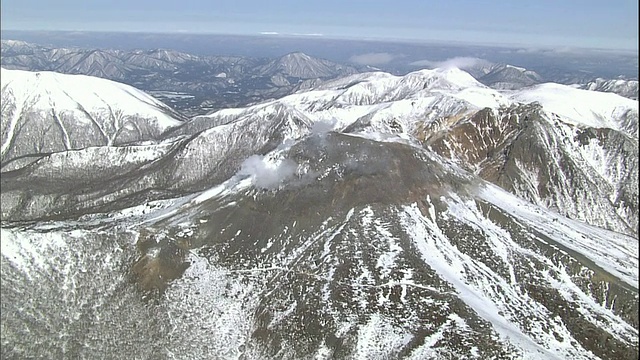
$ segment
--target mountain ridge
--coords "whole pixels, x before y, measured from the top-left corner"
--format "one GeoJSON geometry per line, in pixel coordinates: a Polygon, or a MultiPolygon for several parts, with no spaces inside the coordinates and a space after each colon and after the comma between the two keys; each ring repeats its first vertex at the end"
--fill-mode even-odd
{"type": "Polygon", "coordinates": [[[30,155],[83,148],[102,145],[117,145],[159,138],[162,133],[170,128],[180,125],[185,118],[158,100],[132,87],[111,81],[83,75],[67,75],[51,72],[28,72],[20,70],[9,70],[2,68],[2,128],[3,132],[2,151],[3,169],[7,162],[30,155]]]}
{"type": "Polygon", "coordinates": [[[537,93],[541,87],[497,92],[459,69],[421,70],[401,77],[383,73],[357,74],[318,85],[312,89],[243,108],[221,110],[183,122],[156,138],[128,144],[57,151],[1,173],[2,227],[2,357],[91,357],[107,353],[116,358],[227,357],[274,358],[400,358],[413,359],[451,357],[518,359],[583,359],[636,358],[638,354],[638,233],[614,221],[604,224],[566,212],[554,196],[529,198],[544,189],[550,194],[568,195],[565,203],[585,207],[582,199],[562,190],[570,173],[581,181],[595,174],[605,181],[573,184],[577,193],[587,192],[602,218],[630,220],[637,215],[637,206],[615,208],[615,199],[633,200],[631,183],[637,176],[637,111],[634,101],[597,92],[581,109],[599,116],[577,119],[570,100],[577,89],[556,86],[551,101],[537,93]],[[553,173],[536,179],[528,176],[535,170],[553,173]],[[566,162],[554,164],[559,154],[568,157],[566,162]]]}
{"type": "Polygon", "coordinates": [[[165,49],[124,51],[111,49],[55,48],[20,42],[2,40],[2,66],[6,68],[33,71],[54,71],[63,73],[96,76],[125,83],[146,91],[153,91],[157,96],[169,92],[178,93],[159,97],[163,101],[178,110],[194,115],[216,109],[234,106],[242,106],[289,94],[304,81],[321,81],[328,78],[334,78],[358,72],[355,68],[299,53],[286,54],[277,59],[269,59],[235,56],[201,56],[165,49]],[[186,93],[186,97],[179,94],[186,93]]]}
{"type": "MultiPolygon", "coordinates": [[[[586,213],[577,211],[582,205],[566,207],[562,204],[576,203],[576,197],[564,194],[562,181],[541,180],[549,189],[521,188],[530,176],[519,172],[520,183],[502,182],[505,175],[493,176],[488,169],[480,171],[492,181],[544,206],[556,208],[567,215],[623,231],[637,233],[637,227],[632,225],[637,215],[634,209],[633,181],[638,167],[634,162],[626,166],[623,159],[604,149],[605,141],[585,142],[582,135],[601,128],[611,129],[615,143],[606,145],[613,149],[619,147],[631,149],[637,141],[638,114],[635,102],[615,95],[576,89],[562,85],[545,84],[505,93],[484,86],[467,73],[457,69],[441,70],[422,70],[400,77],[382,73],[355,74],[345,78],[324,83],[310,91],[291,95],[245,109],[222,110],[206,116],[196,117],[180,126],[175,126],[163,136],[167,139],[175,135],[188,136],[207,133],[208,129],[222,129],[245,121],[254,122],[261,116],[291,124],[284,128],[301,130],[286,130],[284,138],[291,136],[295,138],[312,131],[313,123],[326,124],[327,130],[342,131],[370,136],[377,134],[392,134],[408,141],[430,146],[434,144],[434,135],[438,134],[439,141],[451,141],[455,144],[467,144],[456,150],[438,145],[433,148],[463,163],[469,170],[474,171],[475,162],[458,158],[461,153],[488,152],[487,158],[501,154],[460,140],[456,134],[449,138],[442,136],[463,124],[461,136],[468,136],[467,121],[473,122],[475,114],[489,108],[497,118],[516,110],[516,119],[528,117],[526,107],[520,109],[517,104],[540,103],[543,109],[535,116],[540,119],[541,132],[529,138],[528,148],[556,133],[555,145],[542,150],[543,157],[572,159],[570,168],[558,166],[552,178],[573,178],[576,173],[583,173],[584,179],[580,188],[591,187],[590,194],[597,194],[606,211],[604,217],[630,216],[627,225],[602,222],[586,213]],[[602,189],[598,191],[600,185],[589,185],[593,176],[603,179],[602,189]],[[611,187],[623,197],[617,200],[608,198],[611,187]],[[575,107],[582,103],[588,103],[590,107],[579,112],[575,107]],[[565,155],[551,155],[559,145],[565,155]],[[615,160],[615,165],[608,170],[608,162],[615,160]],[[589,117],[580,116],[586,111],[589,117]]],[[[529,171],[542,172],[545,162],[537,161],[529,171]]],[[[577,204],[586,204],[595,199],[583,197],[577,204]]],[[[512,140],[496,138],[490,141],[500,142],[512,140]]],[[[269,144],[266,140],[260,146],[269,144]]]]}

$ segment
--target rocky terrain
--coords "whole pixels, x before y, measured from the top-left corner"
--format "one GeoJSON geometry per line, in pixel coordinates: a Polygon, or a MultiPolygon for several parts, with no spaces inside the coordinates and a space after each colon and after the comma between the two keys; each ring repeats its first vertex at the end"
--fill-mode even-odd
{"type": "MultiPolygon", "coordinates": [[[[2,164],[2,262],[1,341],[3,358],[235,358],[280,359],[319,358],[635,359],[638,355],[638,230],[637,225],[638,117],[637,102],[620,96],[555,84],[545,84],[500,91],[484,85],[462,70],[450,68],[418,71],[400,77],[381,72],[358,74],[310,85],[310,89],[248,107],[221,110],[186,120],[178,115],[162,132],[130,142],[80,145],[30,153],[30,161],[2,164]]],[[[25,132],[8,143],[7,129],[26,123],[51,124],[50,111],[26,111],[13,122],[5,122],[3,100],[2,145],[9,155],[40,140],[42,132],[25,132]]],[[[43,82],[31,96],[58,104],[68,95],[79,105],[80,96],[56,91],[65,82],[43,82]]],[[[81,126],[89,121],[81,116],[65,125],[70,144],[81,144],[81,126]]],[[[130,96],[109,104],[129,110],[128,100],[140,107],[140,94],[121,84],[130,96]]],[[[8,109],[19,114],[31,104],[6,95],[8,109]]],[[[13,87],[33,81],[35,73],[14,72],[13,87]]],[[[305,66],[273,67],[297,76],[308,70],[305,66]]],[[[95,79],[94,95],[113,84],[95,79]]],[[[40,74],[64,79],[68,75],[40,74]]]]}
{"type": "Polygon", "coordinates": [[[582,88],[593,91],[610,92],[615,93],[622,96],[627,97],[631,99],[638,100],[638,80],[614,79],[608,79],[598,78],[584,85],[582,88]]]}

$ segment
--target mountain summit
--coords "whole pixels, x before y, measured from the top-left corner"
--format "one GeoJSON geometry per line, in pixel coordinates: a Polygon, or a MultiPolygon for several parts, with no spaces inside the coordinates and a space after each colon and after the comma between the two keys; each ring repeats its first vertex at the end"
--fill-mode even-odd
{"type": "Polygon", "coordinates": [[[157,139],[166,130],[179,126],[184,118],[164,104],[147,94],[129,86],[107,80],[81,75],[68,75],[51,72],[30,72],[18,70],[8,70],[3,68],[1,73],[2,91],[2,149],[1,156],[3,169],[9,162],[23,158],[67,150],[77,150],[93,146],[126,144],[146,140],[157,139]]]}
{"type": "Polygon", "coordinates": [[[164,49],[146,50],[129,50],[78,48],[56,48],[9,40],[2,40],[2,66],[6,69],[38,71],[53,71],[61,73],[89,75],[126,83],[153,94],[166,103],[188,115],[201,114],[222,108],[241,106],[283,96],[300,89],[307,89],[326,80],[356,73],[356,69],[300,53],[293,53],[274,59],[270,59],[236,56],[202,56],[164,49]]]}
{"type": "Polygon", "coordinates": [[[293,52],[285,55],[268,63],[259,69],[257,74],[266,75],[280,74],[286,77],[290,77],[304,79],[327,78],[333,78],[357,73],[356,69],[343,65],[338,64],[327,60],[315,58],[301,52],[293,52]]]}
{"type": "Polygon", "coordinates": [[[486,85],[496,89],[513,90],[541,83],[543,80],[541,76],[535,72],[527,69],[506,64],[500,64],[492,67],[488,73],[478,78],[479,81],[486,85]]]}

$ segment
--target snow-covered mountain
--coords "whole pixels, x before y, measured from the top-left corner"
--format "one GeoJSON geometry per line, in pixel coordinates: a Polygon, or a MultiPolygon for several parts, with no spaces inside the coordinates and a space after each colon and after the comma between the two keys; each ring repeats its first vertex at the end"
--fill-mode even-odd
{"type": "MultiPolygon", "coordinates": [[[[243,111],[250,112],[283,103],[295,110],[298,116],[315,123],[324,122],[330,124],[331,129],[363,134],[393,134],[409,141],[418,141],[459,162],[463,166],[537,204],[551,208],[567,216],[618,231],[637,235],[637,176],[638,110],[636,102],[616,95],[577,89],[567,85],[543,84],[515,91],[500,92],[483,85],[459,69],[420,70],[402,77],[381,73],[359,74],[326,83],[311,91],[288,96],[274,103],[268,103],[243,111]],[[519,155],[528,159],[510,159],[515,140],[525,147],[519,155]],[[496,167],[506,161],[514,162],[510,168],[496,167]],[[466,139],[472,136],[479,136],[474,143],[466,139]],[[531,158],[532,148],[536,149],[535,158],[531,158]],[[585,211],[594,207],[602,211],[585,211]]],[[[238,116],[235,110],[224,111],[196,119],[188,125],[200,129],[238,116]]]]}
{"type": "MultiPolygon", "coordinates": [[[[456,69],[419,71],[403,77],[396,77],[383,73],[360,74],[323,85],[315,91],[290,96],[280,100],[298,110],[314,121],[337,120],[334,128],[355,132],[392,133],[409,140],[420,141],[446,156],[457,160],[461,165],[538,204],[555,209],[565,215],[618,231],[637,234],[637,176],[638,110],[636,102],[616,95],[576,89],[566,85],[544,84],[515,91],[499,92],[482,85],[465,72],[456,69]],[[537,159],[520,160],[513,168],[519,175],[483,170],[484,166],[498,166],[482,156],[501,157],[511,149],[514,138],[528,148],[544,146],[536,155],[537,159]],[[475,143],[465,139],[478,132],[484,133],[475,143]],[[453,139],[443,135],[455,133],[458,126],[462,130],[453,139]],[[501,128],[500,121],[512,122],[508,129],[501,128]],[[584,210],[595,207],[607,210],[595,212],[584,210]],[[486,116],[503,120],[486,122],[486,116]],[[534,132],[528,137],[517,137],[525,132],[534,132]],[[569,180],[582,183],[567,186],[569,180]],[[483,126],[474,127],[475,122],[482,122],[483,126]],[[554,167],[554,173],[543,175],[554,167]],[[586,137],[580,134],[600,134],[586,137]],[[522,106],[534,103],[541,106],[522,106]]],[[[521,155],[531,156],[526,150],[521,155]]]]}
{"type": "Polygon", "coordinates": [[[534,85],[543,82],[543,80],[541,76],[535,72],[527,69],[506,64],[499,64],[492,67],[488,73],[477,78],[480,82],[495,89],[508,90],[513,90],[534,85]]]}
{"type": "Polygon", "coordinates": [[[284,96],[303,88],[308,88],[308,84],[356,73],[357,69],[297,52],[272,59],[237,56],[202,56],[164,49],[126,51],[117,49],[55,48],[11,40],[2,40],[1,53],[2,66],[7,69],[38,71],[52,71],[69,74],[78,74],[94,76],[126,83],[142,90],[152,92],[167,104],[189,115],[206,113],[214,109],[242,106],[284,96]]]}
{"type": "Polygon", "coordinates": [[[167,49],[139,50],[126,51],[114,49],[66,48],[55,48],[13,40],[2,40],[2,63],[4,68],[34,71],[54,71],[62,73],[89,75],[119,81],[139,81],[137,72],[141,72],[148,77],[155,72],[162,72],[164,76],[176,71],[184,75],[185,69],[181,66],[198,67],[210,67],[215,73],[226,72],[231,75],[257,65],[256,60],[239,57],[203,57],[167,49]]]}
{"type": "Polygon", "coordinates": [[[619,131],[609,128],[580,127],[563,122],[559,116],[546,114],[538,104],[514,105],[516,106],[498,112],[487,109],[477,113],[466,122],[460,123],[426,140],[430,147],[440,154],[454,159],[468,169],[512,192],[521,197],[575,219],[583,220],[596,225],[637,236],[638,230],[638,193],[637,189],[638,161],[637,139],[619,131]]]}
{"type": "Polygon", "coordinates": [[[165,131],[181,124],[181,116],[156,99],[132,87],[107,80],[81,75],[67,75],[50,72],[32,72],[2,69],[1,75],[2,97],[2,146],[1,157],[4,171],[5,164],[25,157],[67,150],[76,150],[92,146],[109,145],[119,145],[158,138],[165,131]]]}
{"type": "Polygon", "coordinates": [[[631,185],[637,182],[637,103],[615,95],[546,84],[514,91],[498,91],[478,82],[466,72],[451,68],[419,71],[400,77],[378,72],[348,76],[274,101],[197,117],[164,133],[160,139],[126,146],[99,146],[44,155],[36,162],[1,174],[2,230],[2,357],[94,357],[106,353],[115,358],[363,358],[630,359],[638,357],[638,264],[637,211],[631,185]],[[589,207],[599,214],[591,217],[570,210],[589,207]]]}
{"type": "MultiPolygon", "coordinates": [[[[183,151],[209,151],[210,146],[234,146],[238,124],[254,123],[260,119],[269,120],[259,125],[261,135],[241,145],[249,151],[239,154],[215,151],[212,158],[234,159],[222,174],[228,177],[244,156],[274,143],[268,140],[273,126],[286,128],[278,138],[295,138],[310,132],[316,123],[333,130],[372,136],[394,136],[430,147],[439,153],[458,162],[462,166],[538,205],[554,209],[564,215],[614,230],[637,235],[637,167],[638,111],[635,102],[616,95],[576,89],[565,85],[545,84],[516,91],[500,92],[482,85],[465,72],[455,69],[418,71],[402,77],[381,73],[359,74],[326,83],[312,90],[248,108],[223,110],[207,116],[196,117],[182,126],[171,129],[165,137],[197,135],[197,146],[185,146],[183,151]],[[528,150],[511,152],[516,143],[528,150]],[[213,141],[206,136],[216,136],[220,140],[213,141]],[[584,211],[595,207],[602,211],[584,211]],[[476,141],[464,140],[477,136],[476,141]],[[537,102],[540,106],[526,105],[537,102]],[[535,157],[530,157],[535,147],[535,157]]],[[[209,173],[223,166],[213,161],[197,165],[195,172],[209,173]]],[[[170,178],[185,178],[184,173],[170,178]]],[[[182,184],[190,188],[190,180],[182,184]]]]}
{"type": "Polygon", "coordinates": [[[315,58],[300,52],[296,52],[285,55],[266,64],[256,72],[262,76],[269,75],[280,74],[286,77],[291,77],[303,79],[330,78],[334,78],[338,76],[344,76],[353,74],[358,72],[355,68],[335,63],[328,60],[315,58]]]}
{"type": "Polygon", "coordinates": [[[583,89],[592,90],[592,91],[611,92],[634,100],[638,100],[639,86],[638,80],[612,79],[608,79],[598,78],[582,86],[583,89]]]}
{"type": "Polygon", "coordinates": [[[113,356],[162,357],[175,353],[202,358],[221,354],[259,358],[301,358],[313,356],[384,358],[393,357],[426,358],[453,354],[484,358],[628,358],[637,354],[637,335],[637,240],[572,221],[518,199],[496,187],[483,183],[429,151],[396,142],[384,143],[350,135],[329,133],[311,136],[289,147],[246,162],[237,176],[206,191],[167,202],[152,202],[129,210],[89,217],[72,222],[48,222],[28,230],[3,229],[3,302],[7,307],[28,295],[33,300],[22,305],[22,313],[47,313],[48,334],[19,317],[6,316],[4,338],[19,346],[2,345],[8,355],[32,354],[62,356],[73,354],[87,356],[112,350],[113,356]],[[112,341],[135,338],[137,342],[113,349],[112,341]],[[154,339],[158,347],[135,346],[154,339]],[[48,335],[59,331],[70,335],[62,339],[48,335]],[[32,338],[39,338],[39,347],[31,346],[32,338]],[[77,302],[97,305],[77,308],[77,302]],[[52,283],[53,273],[61,279],[52,283]]]}

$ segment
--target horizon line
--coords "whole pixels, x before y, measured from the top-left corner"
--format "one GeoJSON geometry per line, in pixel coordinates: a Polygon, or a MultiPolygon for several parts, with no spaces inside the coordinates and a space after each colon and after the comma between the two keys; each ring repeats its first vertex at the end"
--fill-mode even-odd
{"type": "Polygon", "coordinates": [[[380,42],[395,43],[405,43],[419,45],[428,45],[432,44],[437,45],[447,44],[455,46],[469,46],[490,47],[515,49],[535,49],[540,51],[551,50],[563,50],[567,49],[579,51],[579,50],[613,52],[636,53],[637,56],[640,48],[616,48],[557,45],[547,45],[528,43],[490,42],[476,42],[461,40],[414,38],[372,37],[367,37],[351,35],[341,35],[317,33],[292,33],[272,31],[262,31],[250,33],[241,33],[214,31],[176,30],[115,30],[59,29],[54,30],[48,29],[18,29],[4,28],[0,27],[0,37],[4,37],[3,32],[7,31],[11,32],[52,33],[92,33],[115,34],[153,34],[176,35],[199,35],[253,37],[264,37],[268,36],[288,38],[300,38],[305,37],[316,39],[346,41],[380,42]]]}

